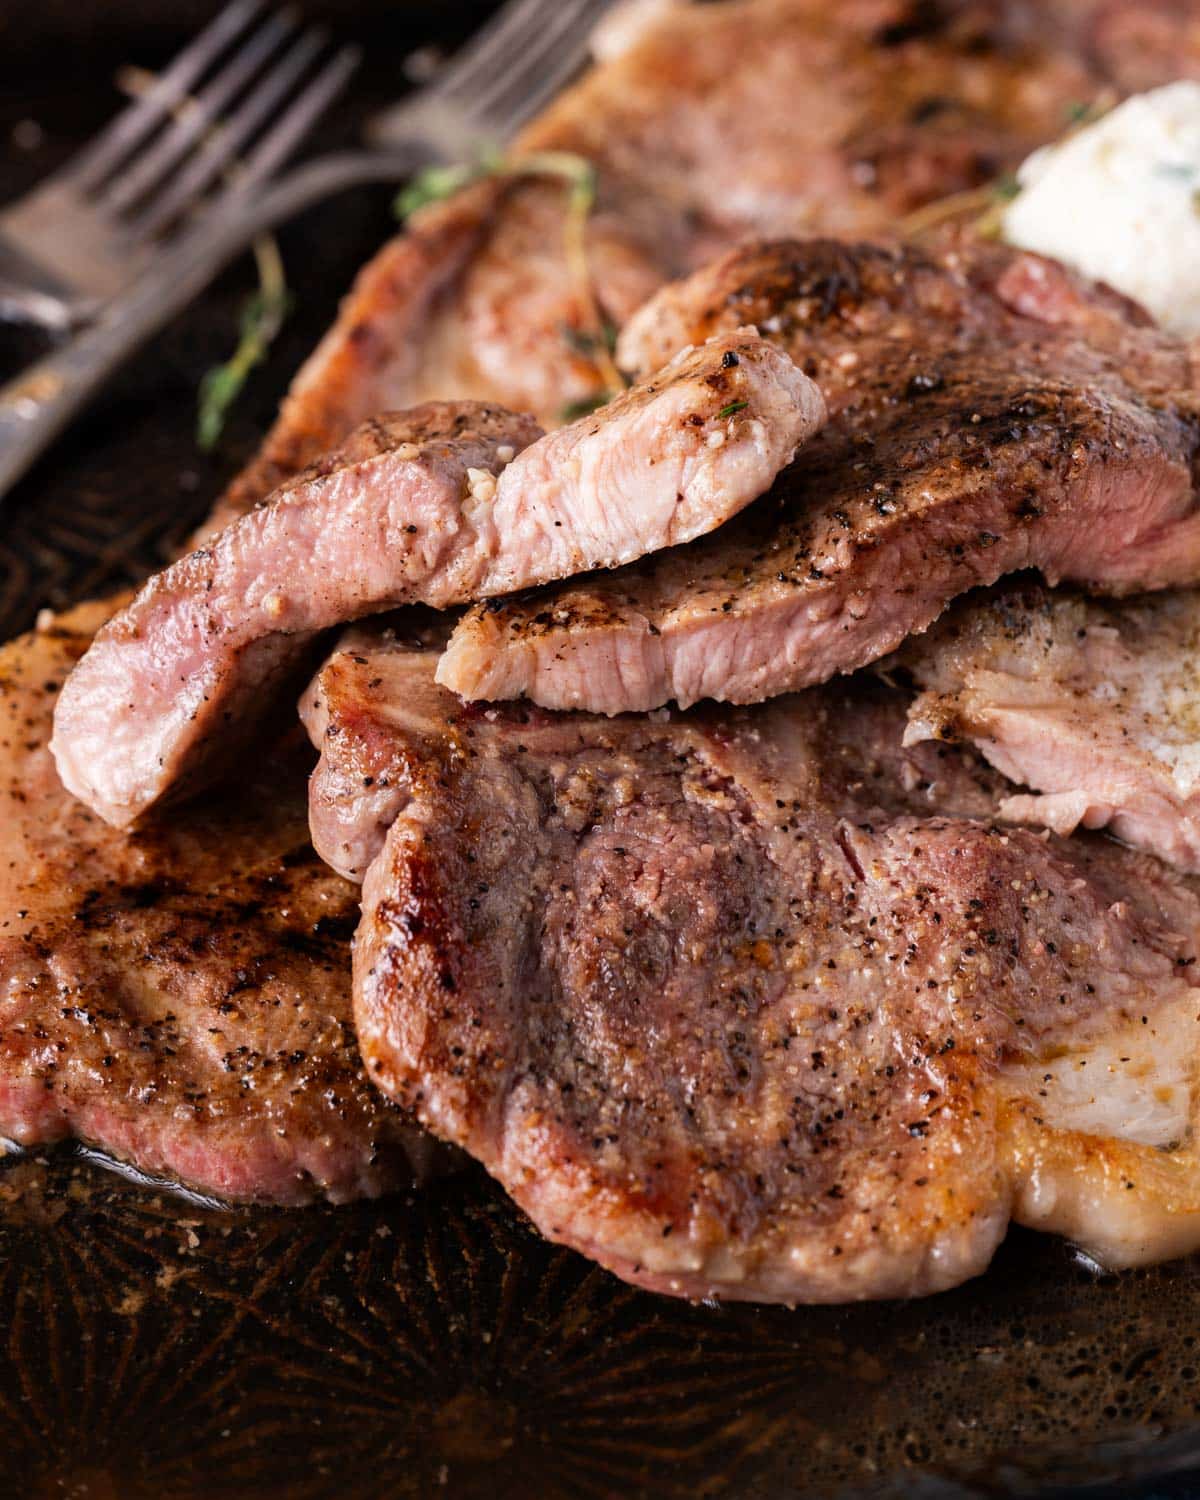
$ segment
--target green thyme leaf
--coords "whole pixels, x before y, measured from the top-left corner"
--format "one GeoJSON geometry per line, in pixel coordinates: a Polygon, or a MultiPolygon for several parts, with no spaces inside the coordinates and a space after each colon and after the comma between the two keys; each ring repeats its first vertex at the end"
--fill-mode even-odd
{"type": "Polygon", "coordinates": [[[393,208],[396,217],[404,221],[429,204],[445,200],[466,186],[489,177],[554,176],[566,182],[571,187],[571,206],[577,212],[589,213],[594,203],[597,186],[597,175],[594,165],[584,158],[565,152],[543,152],[508,158],[493,150],[487,150],[473,163],[431,166],[416,174],[394,199],[393,208]]]}
{"type": "Polygon", "coordinates": [[[1021,190],[1020,183],[1014,174],[1004,174],[997,179],[992,186],[991,192],[994,199],[1000,202],[1009,202],[1016,198],[1021,190]]]}
{"type": "Polygon", "coordinates": [[[272,237],[264,237],[255,243],[254,250],[259,272],[259,288],[245,301],[240,320],[239,341],[230,360],[205,372],[198,387],[196,441],[206,451],[214,447],[220,436],[229,412],[254,368],[264,362],[286,318],[290,302],[278,245],[272,237]]]}
{"type": "Polygon", "coordinates": [[[562,325],[562,334],[565,341],[573,351],[585,357],[592,357],[600,348],[611,354],[615,351],[618,331],[615,325],[606,319],[598,332],[566,324],[562,325]]]}
{"type": "Polygon", "coordinates": [[[582,356],[587,357],[591,356],[596,348],[596,335],[590,331],[566,324],[562,324],[562,335],[565,342],[572,351],[582,356]]]}
{"type": "Polygon", "coordinates": [[[1065,114],[1068,125],[1068,136],[1084,126],[1092,124],[1106,116],[1119,101],[1115,93],[1110,89],[1106,89],[1089,101],[1076,101],[1067,106],[1065,114]]]}
{"type": "Polygon", "coordinates": [[[398,219],[405,222],[420,209],[432,203],[447,199],[462,188],[484,176],[486,172],[482,164],[469,165],[432,166],[417,174],[397,195],[393,204],[393,211],[398,219]]]}
{"type": "Polygon", "coordinates": [[[720,410],[717,415],[718,420],[726,418],[747,407],[749,403],[747,399],[742,399],[731,402],[720,410]]]}

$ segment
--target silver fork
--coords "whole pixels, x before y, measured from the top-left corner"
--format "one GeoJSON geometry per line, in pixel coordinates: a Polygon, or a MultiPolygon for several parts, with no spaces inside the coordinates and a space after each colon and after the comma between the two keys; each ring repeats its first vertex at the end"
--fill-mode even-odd
{"type": "Polygon", "coordinates": [[[242,192],[159,255],[140,278],[104,307],[94,324],[0,389],[0,499],[121,365],[191,301],[233,257],[262,232],[341,190],[370,182],[396,181],[433,162],[469,159],[486,147],[504,144],[584,62],[591,28],[613,0],[510,0],[432,84],[367,122],[366,137],[388,149],[340,153],[311,160],[259,193],[242,192]]]}
{"type": "Polygon", "coordinates": [[[143,275],[154,257],[185,231],[196,213],[236,202],[274,173],[347,80],[357,61],[357,51],[345,47],[316,69],[328,42],[324,31],[300,27],[293,12],[264,13],[263,0],[233,0],[91,144],[25,197],[0,212],[0,315],[62,329],[94,315],[101,305],[143,275]]]}
{"type": "Polygon", "coordinates": [[[436,161],[470,161],[491,145],[503,144],[557,92],[585,60],[592,28],[613,0],[510,0],[455,58],[453,63],[426,88],[375,115],[363,133],[370,144],[380,148],[420,148],[423,144],[436,161]]]}

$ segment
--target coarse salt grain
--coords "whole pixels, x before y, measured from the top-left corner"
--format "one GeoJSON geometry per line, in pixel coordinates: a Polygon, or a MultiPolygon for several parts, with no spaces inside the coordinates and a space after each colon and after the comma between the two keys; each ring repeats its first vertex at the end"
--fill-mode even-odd
{"type": "Polygon", "coordinates": [[[491,472],[485,469],[470,467],[467,471],[468,488],[471,496],[477,501],[484,503],[490,503],[495,498],[496,490],[496,478],[491,472]]]}

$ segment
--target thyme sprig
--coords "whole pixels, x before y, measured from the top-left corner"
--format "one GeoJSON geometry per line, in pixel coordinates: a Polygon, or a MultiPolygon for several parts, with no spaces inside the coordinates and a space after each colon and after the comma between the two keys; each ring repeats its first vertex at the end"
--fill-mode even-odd
{"type": "MultiPolygon", "coordinates": [[[[979,188],[950,195],[921,207],[901,221],[901,232],[908,237],[917,237],[946,223],[957,222],[973,228],[982,237],[995,239],[1001,235],[1006,207],[1021,193],[1021,185],[1014,173],[1005,173],[979,188]]],[[[1062,144],[1109,112],[1117,102],[1115,94],[1106,90],[1091,101],[1075,101],[1066,109],[1067,129],[1051,146],[1062,144]]]]}
{"type": "MultiPolygon", "coordinates": [[[[239,327],[239,341],[230,360],[205,372],[198,386],[196,440],[201,449],[210,450],[217,442],[229,411],[253,368],[264,361],[291,307],[279,245],[273,235],[265,234],[256,238],[252,245],[260,284],[243,305],[239,327]]],[[[156,74],[131,65],[118,70],[117,86],[134,99],[142,97],[158,82],[156,74]]],[[[170,111],[175,119],[205,118],[204,106],[190,95],[178,99],[170,111]]],[[[222,173],[226,180],[236,180],[241,168],[236,160],[222,173]]],[[[202,133],[211,137],[211,128],[202,133]]]]}
{"type": "Polygon", "coordinates": [[[431,166],[416,174],[394,199],[394,212],[405,223],[417,212],[430,204],[444,200],[468,185],[489,178],[514,178],[528,176],[550,176],[564,181],[570,189],[569,208],[586,220],[595,202],[597,183],[596,169],[589,160],[576,154],[562,151],[540,151],[511,156],[493,149],[484,149],[474,163],[431,166]]]}
{"type": "Polygon", "coordinates": [[[591,362],[603,383],[603,391],[563,409],[564,420],[598,408],[628,384],[614,361],[615,329],[605,317],[599,303],[590,266],[587,245],[588,224],[596,202],[598,177],[594,163],[571,152],[548,150],[508,156],[493,151],[483,153],[475,164],[430,167],[416,176],[395,199],[395,213],[404,221],[430,204],[441,201],[473,183],[489,178],[549,177],[561,181],[568,188],[563,228],[563,246],[567,268],[582,314],[581,326],[564,329],[564,335],[573,349],[591,362]]]}
{"type": "Polygon", "coordinates": [[[431,166],[418,173],[397,195],[393,203],[393,210],[397,218],[404,223],[426,206],[447,199],[463,188],[493,173],[493,156],[488,152],[476,165],[431,166]]]}
{"type": "Polygon", "coordinates": [[[601,391],[565,404],[559,411],[560,420],[570,422],[589,415],[606,405],[612,397],[612,393],[608,391],[601,391]]]}
{"type": "Polygon", "coordinates": [[[1005,174],[994,181],[978,188],[950,195],[922,206],[901,220],[901,233],[907,238],[916,238],[946,224],[956,222],[973,226],[977,232],[985,237],[994,238],[1000,234],[1005,207],[1020,193],[1020,185],[1012,174],[1005,174]]]}
{"type": "Polygon", "coordinates": [[[241,315],[239,341],[229,361],[208,370],[201,379],[198,394],[196,441],[206,451],[214,447],[223,429],[228,413],[244,386],[251,371],[266,360],[271,346],[286,318],[290,305],[282,261],[277,244],[273,237],[264,236],[254,242],[253,249],[259,273],[259,287],[245,302],[241,315]]]}

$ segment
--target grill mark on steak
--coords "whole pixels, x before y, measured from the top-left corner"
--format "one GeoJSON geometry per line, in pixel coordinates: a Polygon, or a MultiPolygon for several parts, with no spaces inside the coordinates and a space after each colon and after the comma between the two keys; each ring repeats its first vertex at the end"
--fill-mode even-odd
{"type": "MultiPolygon", "coordinates": [[[[1175,1253],[1200,1241],[1200,1168],[1193,1137],[1198,1012],[1193,976],[1200,900],[1156,863],[1100,840],[1055,841],[994,825],[997,776],[952,746],[902,748],[903,696],[857,681],[748,709],[603,719],[516,705],[481,711],[436,690],[430,680],[435,641],[421,649],[363,626],[350,634],[317,679],[325,728],[312,805],[332,789],[344,828],[353,822],[352,772],[394,770],[394,820],[366,877],[355,955],[356,1019],[370,1076],[436,1132],[473,1152],[550,1238],[572,1245],[636,1284],[680,1295],[796,1301],[919,1294],[982,1271],[1011,1217],[1072,1235],[1107,1265],[1175,1253]]],[[[380,805],[364,792],[362,854],[382,838],[380,805]]]]}
{"type": "Polygon", "coordinates": [[[148,1173],[168,1175],[224,1198],[291,1204],[378,1195],[427,1171],[437,1153],[408,1116],[382,1101],[367,1083],[351,1026],[348,941],[357,917],[356,892],[319,865],[307,841],[303,789],[308,757],[294,735],[258,751],[236,791],[195,804],[130,836],[114,833],[60,787],[47,746],[53,702],[67,673],[113,605],[91,604],[59,617],[0,649],[0,1136],[31,1148],[73,1135],[148,1173]]]}
{"type": "Polygon", "coordinates": [[[473,403],[439,403],[367,422],[347,441],[209,543],[151,579],[130,606],[105,627],[65,687],[56,711],[53,750],[64,783],[109,821],[125,827],[171,790],[192,788],[230,763],[322,628],[411,601],[443,607],[599,566],[613,566],[709,530],[759,496],[826,415],[820,392],[783,353],[744,329],[691,349],[600,411],[545,437],[531,419],[473,403]]]}
{"type": "Polygon", "coordinates": [[[1200,682],[1196,666],[1200,632],[1200,596],[1193,590],[1174,591],[1117,606],[1025,583],[960,600],[921,640],[909,643],[898,658],[923,690],[910,708],[906,742],[962,736],[972,739],[987,758],[1013,782],[1035,789],[1036,795],[1013,792],[1000,806],[1005,818],[1050,827],[1065,836],[1078,827],[1109,827],[1114,834],[1193,873],[1200,873],[1200,770],[1195,751],[1200,723],[1200,682]]]}
{"type": "Polygon", "coordinates": [[[457,629],[438,672],[440,681],[466,697],[496,699],[525,695],[547,706],[613,713],[705,698],[747,703],[809,685],[874,660],[927,626],[954,595],[1025,566],[1117,594],[1200,577],[1200,521],[1195,508],[1194,467],[1200,430],[1194,375],[1187,348],[1155,330],[1133,305],[1036,257],[955,239],[936,251],[815,240],[744,247],[653,300],[623,332],[619,353],[632,366],[733,323],[752,322],[819,382],[829,403],[830,423],[760,503],[708,538],[600,579],[571,582],[498,607],[472,609],[457,629]]]}

